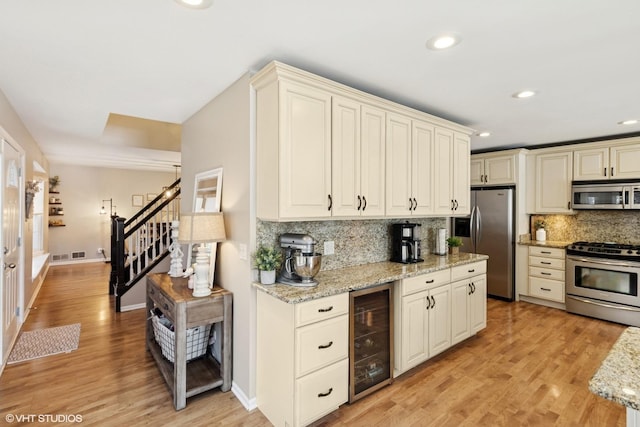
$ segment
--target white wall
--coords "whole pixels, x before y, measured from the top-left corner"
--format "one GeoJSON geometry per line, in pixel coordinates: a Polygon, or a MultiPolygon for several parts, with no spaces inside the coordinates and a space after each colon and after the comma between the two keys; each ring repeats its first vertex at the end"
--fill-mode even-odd
{"type": "Polygon", "coordinates": [[[255,398],[255,290],[251,285],[252,277],[250,260],[241,260],[239,256],[239,244],[253,248],[255,238],[255,218],[252,214],[251,119],[251,104],[249,74],[242,77],[185,122],[182,126],[183,197],[182,212],[188,212],[193,196],[195,174],[218,167],[223,167],[223,184],[221,202],[221,209],[224,213],[227,241],[219,244],[218,250],[215,282],[233,292],[233,390],[246,406],[254,406],[255,398]]]}
{"type": "Polygon", "coordinates": [[[143,195],[146,203],[147,193],[157,194],[162,191],[162,186],[168,186],[175,181],[175,173],[142,171],[60,164],[53,162],[50,166],[50,176],[59,175],[61,183],[57,188],[60,194],[53,195],[61,200],[65,215],[51,218],[63,219],[66,226],[49,228],[49,253],[54,254],[67,254],[78,251],[85,251],[88,259],[100,260],[102,256],[96,251],[100,247],[104,248],[106,255],[110,258],[110,233],[109,202],[105,203],[106,215],[99,214],[103,199],[112,199],[119,216],[129,218],[141,208],[132,206],[132,194],[143,195]]]}

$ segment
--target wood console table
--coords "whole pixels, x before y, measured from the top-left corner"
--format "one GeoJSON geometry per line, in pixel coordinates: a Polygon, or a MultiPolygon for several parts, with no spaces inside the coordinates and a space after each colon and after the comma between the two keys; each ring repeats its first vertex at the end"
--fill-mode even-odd
{"type": "Polygon", "coordinates": [[[223,392],[231,390],[232,310],[232,293],[216,286],[209,297],[193,297],[185,278],[173,278],[165,274],[147,274],[147,313],[156,308],[160,309],[167,318],[173,322],[175,333],[174,364],[163,357],[160,346],[155,340],[151,318],[146,321],[146,345],[153,357],[172,394],[175,409],[179,410],[185,407],[187,398],[219,386],[223,392]],[[221,359],[220,364],[208,353],[202,358],[186,363],[186,332],[188,328],[222,322],[221,345],[221,359]]]}

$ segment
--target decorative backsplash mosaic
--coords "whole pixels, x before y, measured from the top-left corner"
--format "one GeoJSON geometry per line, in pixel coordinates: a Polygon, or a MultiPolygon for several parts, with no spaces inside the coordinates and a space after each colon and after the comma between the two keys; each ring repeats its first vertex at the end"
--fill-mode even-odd
{"type": "MultiPolygon", "coordinates": [[[[587,211],[579,211],[574,215],[535,215],[532,222],[539,218],[543,218],[546,224],[547,240],[572,242],[577,241],[610,242],[625,244],[640,244],[640,211],[626,211],[618,210],[602,211],[591,210],[587,211]]],[[[531,230],[534,236],[535,230],[531,230]]]]}
{"type": "MultiPolygon", "coordinates": [[[[269,222],[257,220],[257,245],[265,245],[279,247],[279,238],[282,233],[299,233],[311,235],[317,242],[316,252],[323,253],[324,241],[334,241],[335,249],[334,255],[323,256],[321,270],[329,270],[389,260],[391,256],[391,244],[390,225],[407,221],[398,219],[392,220],[347,220],[296,222],[269,222]]],[[[421,244],[423,253],[433,253],[434,237],[438,228],[448,228],[448,222],[447,218],[411,218],[408,222],[420,224],[421,244]]]]}

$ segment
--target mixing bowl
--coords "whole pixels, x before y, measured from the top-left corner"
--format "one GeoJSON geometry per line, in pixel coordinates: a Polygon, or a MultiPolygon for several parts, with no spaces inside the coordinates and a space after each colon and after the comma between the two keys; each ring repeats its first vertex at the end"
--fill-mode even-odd
{"type": "Polygon", "coordinates": [[[311,255],[300,254],[294,256],[293,262],[295,273],[301,278],[303,283],[311,282],[313,277],[319,272],[321,265],[321,254],[317,253],[311,255]]]}

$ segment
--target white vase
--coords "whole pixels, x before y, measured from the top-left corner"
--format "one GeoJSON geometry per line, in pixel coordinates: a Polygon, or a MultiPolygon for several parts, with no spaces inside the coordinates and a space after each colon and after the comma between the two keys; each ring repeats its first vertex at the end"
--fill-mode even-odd
{"type": "Polygon", "coordinates": [[[546,241],[546,231],[544,228],[540,228],[536,230],[536,240],[539,241],[546,241]]]}
{"type": "Polygon", "coordinates": [[[275,278],[276,274],[275,270],[270,270],[272,271],[260,271],[260,280],[261,284],[266,285],[274,284],[275,282],[275,278]]]}

